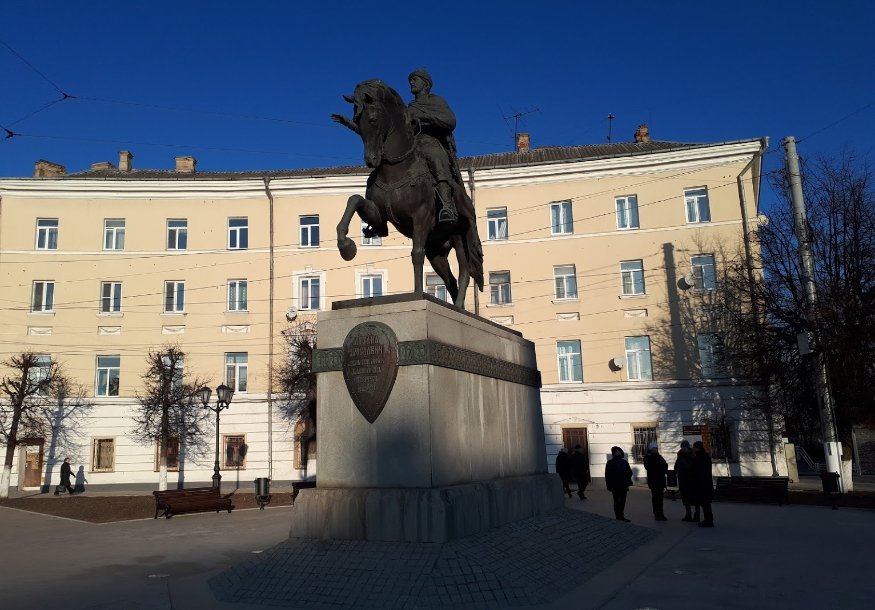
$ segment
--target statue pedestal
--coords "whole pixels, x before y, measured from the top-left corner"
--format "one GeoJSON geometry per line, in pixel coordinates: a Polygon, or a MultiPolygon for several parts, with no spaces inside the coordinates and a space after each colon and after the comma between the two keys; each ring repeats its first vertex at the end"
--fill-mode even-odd
{"type": "Polygon", "coordinates": [[[424,542],[443,542],[565,506],[560,480],[547,472],[542,417],[534,345],[517,333],[426,296],[398,295],[337,303],[333,311],[318,314],[318,350],[314,353],[313,370],[318,372],[318,459],[317,488],[301,490],[293,508],[291,537],[424,542]],[[388,398],[380,411],[378,402],[387,394],[388,398]]]}

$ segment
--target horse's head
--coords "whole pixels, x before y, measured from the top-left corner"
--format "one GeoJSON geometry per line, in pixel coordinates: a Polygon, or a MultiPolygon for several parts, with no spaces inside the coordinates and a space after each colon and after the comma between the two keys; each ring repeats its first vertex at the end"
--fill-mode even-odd
{"type": "Polygon", "coordinates": [[[387,138],[394,130],[406,128],[406,110],[402,99],[393,89],[380,80],[367,80],[357,86],[352,96],[344,96],[345,100],[354,104],[353,121],[357,126],[365,147],[365,161],[368,167],[375,168],[382,164],[387,138]]]}

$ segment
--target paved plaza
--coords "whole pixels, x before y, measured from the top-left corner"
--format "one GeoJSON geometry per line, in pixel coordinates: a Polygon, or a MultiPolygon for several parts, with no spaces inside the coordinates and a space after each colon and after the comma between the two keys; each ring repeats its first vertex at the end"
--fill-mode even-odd
{"type": "Polygon", "coordinates": [[[873,548],[875,544],[875,511],[802,506],[715,504],[716,527],[712,531],[681,522],[682,506],[666,501],[667,523],[655,523],[649,513],[649,493],[637,488],[629,492],[628,525],[610,519],[610,496],[602,490],[590,490],[587,501],[567,500],[567,510],[442,545],[409,545],[384,543],[288,541],[290,509],[286,507],[195,515],[98,525],[0,508],[0,534],[5,546],[0,558],[0,581],[5,607],[85,609],[247,609],[276,607],[311,608],[531,608],[539,610],[578,608],[632,609],[643,608],[869,608],[875,595],[873,548]]]}

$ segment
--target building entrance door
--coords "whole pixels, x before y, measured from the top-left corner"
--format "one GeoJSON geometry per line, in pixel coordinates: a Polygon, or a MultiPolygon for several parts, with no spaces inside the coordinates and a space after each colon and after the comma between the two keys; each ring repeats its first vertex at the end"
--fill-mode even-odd
{"type": "Polygon", "coordinates": [[[41,445],[29,445],[24,447],[24,474],[23,487],[28,488],[38,488],[41,484],[41,480],[43,460],[43,446],[41,445]]]}
{"type": "Polygon", "coordinates": [[[562,432],[563,438],[563,445],[568,449],[569,453],[573,453],[575,446],[579,444],[581,447],[583,453],[589,462],[589,456],[587,434],[587,428],[583,427],[579,428],[563,428],[562,432]]]}

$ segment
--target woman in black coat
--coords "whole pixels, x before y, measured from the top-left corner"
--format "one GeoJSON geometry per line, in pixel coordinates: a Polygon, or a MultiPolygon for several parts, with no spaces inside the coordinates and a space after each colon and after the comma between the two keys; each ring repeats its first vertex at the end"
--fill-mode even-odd
{"type": "Polygon", "coordinates": [[[561,478],[563,486],[563,490],[571,499],[572,495],[570,487],[570,482],[572,477],[570,456],[569,456],[566,447],[561,447],[556,457],[555,466],[556,474],[561,478]]]}
{"type": "Polygon", "coordinates": [[[700,507],[699,503],[695,497],[693,471],[694,466],[693,459],[693,453],[689,441],[683,440],[681,442],[674,468],[677,476],[678,485],[682,501],[685,508],[685,515],[681,521],[694,522],[699,522],[700,518],[700,507]],[[691,508],[695,507],[695,512],[693,516],[691,508]]]}
{"type": "Polygon", "coordinates": [[[701,505],[703,513],[703,520],[698,527],[714,527],[713,515],[711,505],[713,497],[712,462],[710,455],[705,451],[703,441],[696,441],[693,445],[694,458],[693,459],[693,474],[694,496],[695,500],[701,505]]]}
{"type": "Polygon", "coordinates": [[[612,459],[607,462],[605,469],[605,480],[607,488],[613,495],[615,516],[617,520],[628,522],[631,521],[625,517],[624,512],[628,490],[632,483],[632,470],[628,463],[624,458],[624,453],[621,448],[615,446],[611,448],[612,459]]]}

